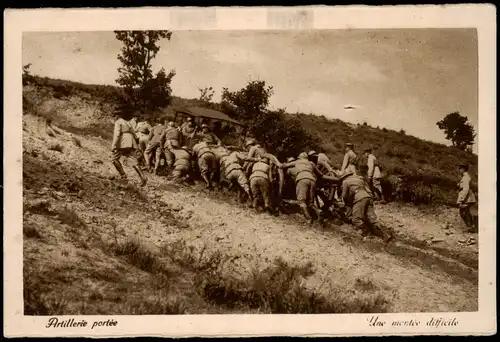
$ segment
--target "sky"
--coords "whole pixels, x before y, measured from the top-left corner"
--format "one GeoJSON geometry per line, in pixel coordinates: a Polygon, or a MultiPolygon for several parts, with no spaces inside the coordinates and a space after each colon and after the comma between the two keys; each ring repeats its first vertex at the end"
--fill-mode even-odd
{"type": "MultiPolygon", "coordinates": [[[[449,113],[457,111],[466,116],[478,132],[478,55],[477,34],[475,29],[433,29],[357,30],[210,31],[174,31],[171,40],[161,40],[159,53],[153,62],[153,69],[175,69],[176,74],[172,82],[173,95],[185,98],[197,98],[200,94],[198,88],[212,87],[216,90],[214,100],[219,101],[223,86],[232,91],[241,89],[251,80],[263,80],[275,89],[270,101],[270,109],[284,108],[291,113],[310,113],[354,123],[364,123],[396,130],[404,129],[409,134],[425,139],[450,145],[435,123],[449,113]],[[347,104],[355,108],[346,111],[347,104]]],[[[120,64],[117,59],[121,46],[111,31],[101,32],[31,32],[23,34],[23,64],[32,63],[31,72],[37,75],[94,84],[115,84],[120,64]]]]}

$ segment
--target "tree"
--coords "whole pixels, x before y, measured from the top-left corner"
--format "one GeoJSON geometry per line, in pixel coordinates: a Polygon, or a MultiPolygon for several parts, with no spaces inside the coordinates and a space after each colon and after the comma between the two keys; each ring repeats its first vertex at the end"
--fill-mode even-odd
{"type": "Polygon", "coordinates": [[[31,63],[27,63],[29,64],[23,65],[22,70],[22,77],[23,85],[27,85],[28,84],[32,81],[33,77],[30,72],[31,63]]]}
{"type": "Polygon", "coordinates": [[[273,86],[266,86],[265,81],[249,81],[247,85],[239,91],[229,92],[227,88],[223,88],[221,100],[221,105],[222,111],[246,124],[251,134],[272,153],[276,153],[277,157],[282,159],[289,156],[295,156],[300,152],[307,148],[318,148],[317,141],[309,134],[303,128],[300,120],[287,114],[284,109],[273,111],[268,110],[269,100],[273,93],[273,86]]]}
{"type": "Polygon", "coordinates": [[[474,132],[474,129],[472,125],[468,123],[468,118],[459,114],[459,112],[454,112],[447,115],[440,121],[436,123],[439,128],[445,132],[446,139],[451,141],[454,146],[463,150],[466,150],[473,145],[474,139],[476,135],[474,132]]]}
{"type": "Polygon", "coordinates": [[[160,49],[159,42],[162,39],[171,39],[172,31],[162,30],[160,31],[114,31],[116,39],[123,43],[120,53],[117,58],[123,65],[118,68],[119,76],[115,81],[124,88],[125,99],[126,105],[136,109],[153,112],[156,109],[166,107],[170,103],[172,91],[170,86],[172,79],[175,75],[174,69],[167,74],[164,68],[160,69],[154,77],[153,73],[151,63],[156,56],[160,49]]]}
{"type": "Polygon", "coordinates": [[[221,99],[221,106],[224,112],[228,113],[229,116],[245,121],[249,120],[259,114],[268,107],[270,98],[273,94],[273,86],[266,86],[265,81],[257,81],[253,80],[248,82],[247,86],[236,92],[230,92],[227,88],[223,88],[221,99]]]}
{"type": "Polygon", "coordinates": [[[206,87],[204,88],[198,88],[198,89],[200,93],[199,100],[207,103],[211,103],[215,92],[212,87],[206,87]]]}

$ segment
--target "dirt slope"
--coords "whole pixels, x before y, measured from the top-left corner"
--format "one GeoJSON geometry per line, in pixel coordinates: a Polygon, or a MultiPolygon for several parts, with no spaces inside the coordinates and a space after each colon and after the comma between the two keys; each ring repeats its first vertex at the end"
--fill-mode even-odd
{"type": "Polygon", "coordinates": [[[60,311],[66,313],[177,313],[228,312],[202,296],[196,290],[198,270],[165,256],[165,246],[182,246],[182,253],[213,255],[218,253],[228,259],[224,272],[241,279],[272,264],[278,256],[295,267],[311,262],[315,271],[304,283],[309,290],[329,296],[331,287],[340,290],[349,297],[382,295],[390,304],[389,311],[477,311],[477,246],[466,242],[472,237],[464,232],[456,212],[445,208],[424,209],[396,204],[375,207],[380,218],[398,232],[398,241],[386,249],[378,240],[363,240],[347,226],[308,226],[299,215],[283,215],[275,217],[257,213],[236,202],[233,195],[205,191],[201,186],[178,186],[158,177],[150,176],[148,185],[141,189],[131,168],[126,167],[132,185],[120,184],[108,179],[116,173],[109,162],[109,142],[105,138],[83,134],[88,127],[97,127],[99,110],[80,99],[66,100],[39,100],[40,107],[54,118],[54,129],[48,133],[44,118],[28,113],[24,114],[23,163],[25,213],[24,218],[24,271],[29,290],[25,295],[52,298],[40,311],[60,311]],[[156,273],[157,263],[140,263],[115,249],[131,240],[136,241],[158,254],[166,266],[156,273]],[[64,303],[55,295],[62,290],[73,295],[64,303]],[[39,284],[45,284],[39,294],[35,290],[39,284]]]}

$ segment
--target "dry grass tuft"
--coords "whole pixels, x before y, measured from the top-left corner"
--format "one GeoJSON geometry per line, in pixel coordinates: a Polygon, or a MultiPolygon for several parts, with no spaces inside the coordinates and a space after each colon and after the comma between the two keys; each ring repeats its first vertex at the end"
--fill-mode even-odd
{"type": "Polygon", "coordinates": [[[24,282],[23,292],[24,302],[24,315],[40,315],[44,316],[53,315],[60,315],[65,314],[69,301],[63,297],[62,293],[50,293],[41,289],[39,284],[28,272],[24,272],[23,282],[24,282]]]}
{"type": "Polygon", "coordinates": [[[43,236],[37,228],[33,226],[27,225],[23,225],[23,235],[27,238],[43,239],[43,236]]]}
{"type": "Polygon", "coordinates": [[[139,241],[133,240],[128,240],[122,244],[115,245],[114,249],[114,253],[119,256],[124,256],[130,264],[135,266],[144,271],[151,273],[159,273],[164,270],[163,266],[157,255],[142,245],[139,241]]]}
{"type": "Polygon", "coordinates": [[[364,295],[360,293],[346,294],[340,291],[332,292],[328,297],[303,286],[303,280],[314,273],[311,263],[301,267],[291,266],[281,259],[277,259],[274,265],[260,272],[256,271],[243,280],[225,276],[220,272],[206,275],[199,285],[200,295],[218,305],[222,305],[232,308],[258,309],[259,312],[268,313],[284,313],[288,314],[297,313],[307,314],[330,313],[361,313],[384,312],[388,310],[388,302],[380,293],[373,295],[364,295]]]}
{"type": "Polygon", "coordinates": [[[316,291],[308,289],[303,283],[306,278],[314,274],[313,265],[309,263],[299,267],[290,265],[281,259],[277,259],[274,265],[263,270],[254,270],[247,278],[239,279],[224,272],[226,263],[231,258],[222,256],[218,251],[206,256],[206,248],[197,251],[193,246],[189,246],[183,241],[179,241],[162,247],[162,252],[178,265],[196,272],[195,285],[200,296],[213,304],[231,309],[256,310],[263,313],[362,313],[387,312],[390,304],[384,296],[373,288],[370,294],[358,292],[336,291],[331,291],[330,295],[326,296],[316,291]]]}
{"type": "Polygon", "coordinates": [[[164,315],[185,314],[186,312],[185,299],[179,297],[167,298],[161,296],[152,301],[138,301],[130,304],[127,309],[130,315],[164,315]]]}
{"type": "Polygon", "coordinates": [[[49,143],[48,149],[51,150],[56,151],[62,153],[64,149],[62,145],[58,143],[51,143],[50,145],[49,143]]]}

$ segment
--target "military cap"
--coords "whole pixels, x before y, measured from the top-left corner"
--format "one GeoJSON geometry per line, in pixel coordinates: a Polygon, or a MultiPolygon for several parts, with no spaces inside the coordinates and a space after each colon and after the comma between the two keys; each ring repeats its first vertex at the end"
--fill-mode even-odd
{"type": "Polygon", "coordinates": [[[307,159],[308,157],[307,153],[303,152],[301,152],[298,156],[299,159],[307,159]]]}
{"type": "Polygon", "coordinates": [[[256,144],[256,140],[252,138],[250,139],[248,139],[245,144],[245,146],[247,146],[248,148],[248,146],[256,144]]]}
{"type": "Polygon", "coordinates": [[[309,151],[308,154],[309,156],[317,154],[317,152],[313,150],[309,151]]]}
{"type": "Polygon", "coordinates": [[[351,143],[349,142],[344,145],[346,146],[353,147],[355,146],[351,143]]]}
{"type": "Polygon", "coordinates": [[[463,169],[467,170],[469,169],[469,165],[464,163],[462,163],[458,165],[459,168],[463,168],[463,169]]]}

